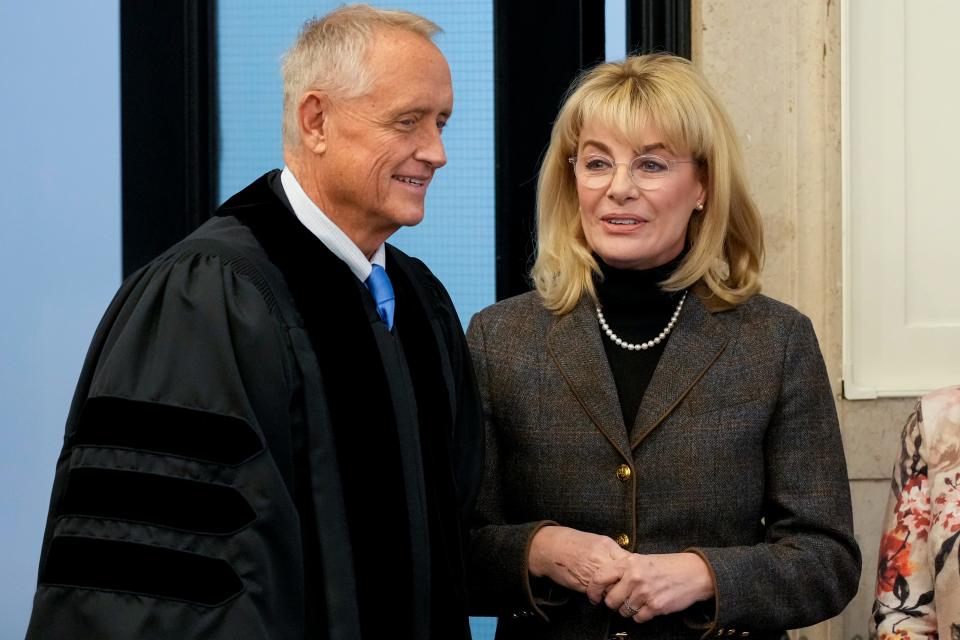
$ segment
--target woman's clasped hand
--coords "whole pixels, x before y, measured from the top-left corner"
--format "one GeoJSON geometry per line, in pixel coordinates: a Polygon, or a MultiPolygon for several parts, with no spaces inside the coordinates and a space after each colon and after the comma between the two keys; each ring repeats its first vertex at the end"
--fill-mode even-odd
{"type": "Polygon", "coordinates": [[[696,554],[691,552],[647,555],[626,551],[609,537],[560,526],[545,526],[539,530],[532,540],[529,558],[531,575],[545,577],[566,588],[585,594],[593,605],[603,605],[638,623],[645,622],[656,616],[685,610],[696,602],[710,599],[715,593],[707,564],[696,554]]]}

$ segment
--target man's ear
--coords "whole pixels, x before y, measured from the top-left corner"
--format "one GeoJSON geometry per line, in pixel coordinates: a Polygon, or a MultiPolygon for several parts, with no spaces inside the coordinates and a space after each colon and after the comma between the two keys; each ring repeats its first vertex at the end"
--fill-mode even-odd
{"type": "Polygon", "coordinates": [[[316,154],[321,154],[325,152],[329,133],[329,119],[330,101],[325,93],[317,91],[308,91],[302,95],[299,102],[297,114],[301,137],[303,147],[312,151],[316,154]]]}

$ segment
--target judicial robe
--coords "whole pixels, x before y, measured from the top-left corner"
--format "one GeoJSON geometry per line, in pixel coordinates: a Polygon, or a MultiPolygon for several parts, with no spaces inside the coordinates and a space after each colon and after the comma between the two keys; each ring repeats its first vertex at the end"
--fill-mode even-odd
{"type": "Polygon", "coordinates": [[[479,482],[483,438],[473,372],[459,321],[446,291],[423,264],[388,245],[386,257],[397,300],[394,332],[381,323],[370,295],[348,267],[295,219],[273,170],[227,201],[209,222],[124,282],[94,335],[73,400],[55,478],[28,638],[469,638],[461,545],[479,482]]]}

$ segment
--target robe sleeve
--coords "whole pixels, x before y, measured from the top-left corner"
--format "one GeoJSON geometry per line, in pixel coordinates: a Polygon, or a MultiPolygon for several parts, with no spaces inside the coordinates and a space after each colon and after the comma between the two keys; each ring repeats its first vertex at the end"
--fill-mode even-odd
{"type": "Polygon", "coordinates": [[[291,455],[290,406],[297,385],[287,333],[263,288],[229,260],[195,251],[179,251],[162,257],[128,280],[114,299],[94,337],[75,395],[56,472],[28,638],[229,638],[288,637],[302,616],[302,601],[285,602],[284,580],[300,585],[302,569],[298,564],[299,528],[288,484],[276,464],[291,455]]]}

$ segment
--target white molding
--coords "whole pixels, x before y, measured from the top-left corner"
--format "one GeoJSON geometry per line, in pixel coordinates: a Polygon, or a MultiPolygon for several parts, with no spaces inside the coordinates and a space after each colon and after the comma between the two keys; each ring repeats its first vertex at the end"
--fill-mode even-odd
{"type": "Polygon", "coordinates": [[[877,397],[876,389],[857,387],[852,381],[856,379],[853,373],[852,352],[852,272],[851,268],[850,197],[850,56],[849,48],[850,38],[850,0],[840,0],[840,48],[841,70],[841,185],[842,217],[842,368],[843,394],[846,399],[872,399],[877,397]]]}
{"type": "Polygon", "coordinates": [[[960,16],[960,5],[938,0],[942,19],[904,0],[840,0],[842,304],[842,375],[845,398],[913,397],[960,379],[960,321],[956,309],[956,243],[950,244],[960,228],[958,212],[949,195],[952,176],[943,168],[951,162],[950,141],[960,140],[960,127],[947,109],[960,97],[960,90],[941,79],[950,76],[960,45],[944,35],[950,30],[946,16],[960,16]]]}

